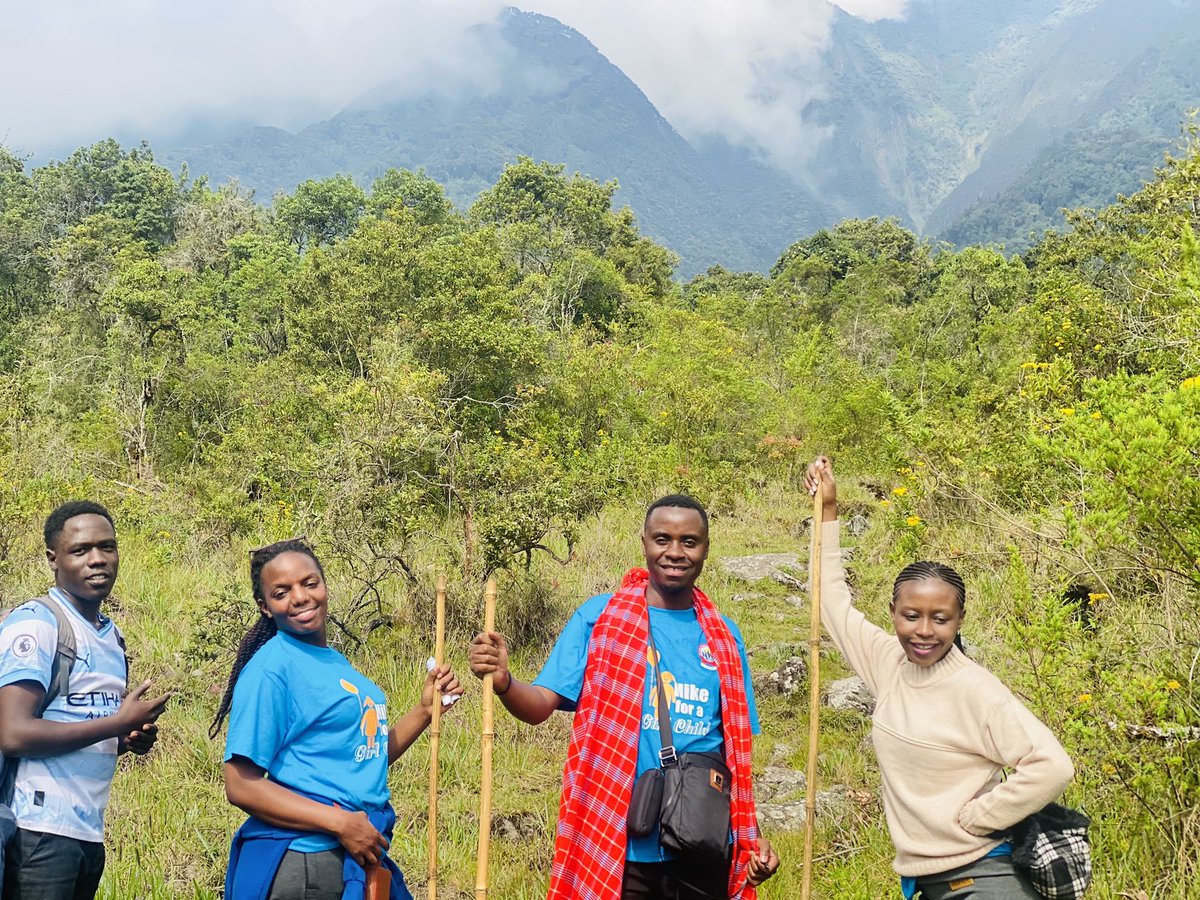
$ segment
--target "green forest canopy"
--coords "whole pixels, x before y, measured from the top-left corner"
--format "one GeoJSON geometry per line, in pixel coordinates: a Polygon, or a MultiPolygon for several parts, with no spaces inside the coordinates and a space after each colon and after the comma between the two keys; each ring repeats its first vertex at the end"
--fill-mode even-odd
{"type": "Polygon", "coordinates": [[[891,220],[852,219],[793,243],[767,275],[714,269],[684,284],[674,281],[672,253],[640,234],[632,211],[611,209],[614,187],[522,158],[461,213],[423,172],[389,171],[366,192],[344,176],[307,182],[263,207],[231,185],[215,188],[162,169],[146,145],[126,150],[109,140],[32,171],[0,148],[0,580],[24,560],[45,510],[66,496],[93,495],[116,510],[124,534],[163,535],[194,548],[233,548],[304,532],[351,559],[367,585],[438,563],[475,578],[486,569],[527,567],[538,554],[569,555],[581,525],[606,507],[672,488],[697,492],[719,513],[771,483],[791,481],[814,453],[829,452],[862,484],[900,559],[953,548],[956,523],[990,517],[1020,525],[1031,544],[1001,546],[1005,566],[1018,566],[1030,547],[1054,564],[1041,570],[1030,596],[1084,597],[1075,620],[1027,609],[1046,639],[1043,678],[1062,677],[1069,693],[1109,706],[1085,717],[1065,708],[1056,724],[1113,820],[1159,836],[1139,860],[1160,882],[1195,879],[1194,843],[1200,823],[1200,767],[1194,741],[1148,752],[1114,746],[1106,721],[1167,728],[1200,725],[1191,664],[1200,635],[1200,143],[1193,131],[1190,146],[1136,194],[1103,211],[1072,213],[1065,234],[1049,234],[1020,257],[977,246],[951,252],[921,241],[891,220]],[[1108,654],[1086,638],[1109,613],[1156,612],[1167,597],[1181,616],[1137,661],[1108,654]]]}

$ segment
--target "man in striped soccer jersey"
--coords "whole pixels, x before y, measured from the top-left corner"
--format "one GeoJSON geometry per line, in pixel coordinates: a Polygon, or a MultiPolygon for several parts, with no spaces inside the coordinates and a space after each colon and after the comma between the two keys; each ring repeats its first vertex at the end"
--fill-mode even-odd
{"type": "Polygon", "coordinates": [[[120,560],[112,517],[102,505],[87,501],[72,501],[57,507],[44,525],[46,555],[55,580],[47,596],[21,605],[0,623],[0,750],[5,756],[6,783],[0,800],[10,806],[18,829],[3,854],[3,900],[88,900],[97,892],[104,866],[104,814],[119,752],[148,753],[157,738],[157,721],[170,695],[143,702],[149,681],[126,694],[127,664],[121,633],[100,608],[113,588],[120,560]],[[74,641],[74,661],[64,658],[61,628],[70,627],[74,641]],[[69,678],[65,682],[52,676],[62,666],[69,666],[69,678]]]}

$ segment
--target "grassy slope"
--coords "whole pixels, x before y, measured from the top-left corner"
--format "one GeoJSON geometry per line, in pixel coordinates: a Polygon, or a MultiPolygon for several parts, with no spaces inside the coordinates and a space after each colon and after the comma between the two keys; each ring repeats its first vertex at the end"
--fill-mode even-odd
{"type": "MultiPolygon", "coordinates": [[[[109,862],[102,897],[218,897],[229,838],[243,817],[225,802],[220,781],[221,742],[209,742],[206,731],[230,658],[212,659],[205,634],[236,636],[239,627],[226,620],[232,607],[249,616],[250,601],[236,596],[244,579],[244,550],[172,555],[172,538],[160,534],[149,538],[126,535],[117,616],[130,641],[135,677],[151,676],[180,693],[164,720],[161,746],[146,760],[123,759],[114,788],[108,823],[109,862]]],[[[898,895],[889,864],[892,851],[876,796],[879,780],[864,718],[826,710],[822,720],[820,776],[822,786],[845,784],[855,792],[851,816],[822,824],[818,834],[815,896],[865,900],[898,895]]],[[[490,896],[514,900],[544,897],[569,717],[560,716],[536,730],[519,724],[501,710],[497,716],[495,813],[520,817],[531,829],[528,839],[494,838],[490,896]]],[[[502,576],[499,628],[520,636],[516,673],[530,678],[540,665],[560,623],[578,600],[611,584],[638,556],[638,508],[611,509],[585,529],[577,558],[569,567],[543,563],[537,575],[551,590],[555,605],[539,614],[524,575],[519,589],[502,576]]],[[[983,649],[983,662],[1016,687],[1027,684],[1020,651],[1006,627],[1013,611],[1004,566],[1006,536],[933,520],[925,537],[929,555],[959,555],[973,593],[966,629],[968,640],[983,649]]],[[[441,897],[472,897],[479,784],[479,694],[473,679],[467,699],[444,719],[441,760],[441,897]]],[[[751,586],[730,578],[714,562],[702,580],[708,592],[743,628],[755,674],[770,671],[789,655],[804,655],[808,614],[784,602],[785,588],[766,582],[751,586]]],[[[806,499],[770,487],[751,502],[714,514],[712,557],[806,548],[806,499]]],[[[432,623],[412,621],[428,603],[396,586],[396,627],[376,630],[365,652],[350,655],[387,689],[396,711],[411,705],[432,640],[432,623]]],[[[1098,821],[1096,898],[1117,897],[1140,885],[1139,869],[1154,839],[1105,828],[1103,805],[1118,801],[1084,766],[1067,799],[1089,798],[1098,821]]],[[[392,770],[392,788],[400,822],[393,852],[420,897],[424,885],[428,740],[423,738],[392,770]]],[[[776,762],[803,769],[807,750],[806,697],[791,698],[759,696],[765,733],[755,743],[755,769],[776,762]]],[[[890,513],[876,506],[872,527],[860,541],[852,567],[862,607],[877,621],[884,621],[887,583],[896,568],[890,513]]],[[[478,616],[478,591],[453,587],[449,660],[464,670],[466,642],[478,616]]],[[[784,868],[760,896],[779,899],[798,897],[803,843],[800,834],[774,834],[784,868]]],[[[45,570],[30,546],[27,565],[9,585],[13,597],[40,588],[45,570]]],[[[1138,624],[1123,619],[1095,639],[1120,643],[1138,624]]],[[[847,674],[837,652],[825,650],[822,680],[847,674]]],[[[1034,695],[1030,703],[1054,728],[1056,700],[1034,695]]],[[[866,510],[875,502],[847,479],[843,498],[866,510]]],[[[1145,897],[1182,898],[1194,895],[1177,886],[1145,897]]],[[[334,565],[331,577],[336,596],[345,596],[334,565]]]]}

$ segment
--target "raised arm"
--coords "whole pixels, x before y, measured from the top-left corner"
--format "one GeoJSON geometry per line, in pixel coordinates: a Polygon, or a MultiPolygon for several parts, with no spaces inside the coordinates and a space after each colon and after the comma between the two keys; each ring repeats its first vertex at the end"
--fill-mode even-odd
{"type": "Polygon", "coordinates": [[[493,685],[496,694],[510,713],[523,722],[535,725],[543,722],[558,709],[564,698],[544,686],[527,684],[515,679],[508,668],[508,652],[505,638],[495,631],[477,634],[470,645],[469,662],[473,674],[480,678],[489,673],[494,675],[493,685]]]}
{"type": "Polygon", "coordinates": [[[815,493],[817,484],[821,483],[823,499],[822,523],[812,525],[822,529],[821,586],[822,622],[856,674],[864,681],[871,692],[876,695],[881,667],[893,664],[903,653],[896,639],[883,629],[871,622],[853,605],[843,566],[840,542],[840,524],[837,518],[837,488],[830,460],[823,455],[809,465],[804,484],[810,493],[815,493]]]}
{"type": "MultiPolygon", "coordinates": [[[[420,702],[401,718],[389,726],[388,762],[393,764],[431,724],[435,699],[435,686],[446,695],[461,695],[462,687],[457,677],[447,663],[429,673],[425,681],[420,702]]],[[[443,707],[443,715],[454,706],[443,707]]]]}

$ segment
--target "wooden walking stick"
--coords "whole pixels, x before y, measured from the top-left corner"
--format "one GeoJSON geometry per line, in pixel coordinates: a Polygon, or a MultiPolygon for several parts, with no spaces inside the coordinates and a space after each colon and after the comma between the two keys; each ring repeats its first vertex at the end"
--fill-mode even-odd
{"type": "MultiPolygon", "coordinates": [[[[435,692],[430,729],[430,763],[428,817],[428,865],[427,894],[428,900],[437,900],[437,800],[439,769],[440,725],[442,706],[442,691],[435,682],[435,692]]],[[[435,645],[434,658],[436,666],[441,667],[444,657],[446,598],[446,576],[438,575],[436,580],[435,645]]]]}
{"type": "Polygon", "coordinates": [[[809,643],[810,653],[810,664],[809,743],[806,778],[806,805],[805,838],[801,890],[802,900],[811,900],[812,863],[816,804],[816,771],[819,728],[820,690],[819,656],[820,646],[821,539],[823,515],[823,489],[819,480],[813,501],[810,567],[811,594],[810,599],[811,626],[809,643]]]}
{"type": "MultiPolygon", "coordinates": [[[[493,708],[494,702],[493,673],[486,673],[482,680],[482,716],[481,749],[482,775],[480,794],[479,837],[475,894],[476,900],[486,900],[488,893],[488,862],[490,834],[492,795],[492,754],[494,739],[493,708]]],[[[490,633],[495,629],[496,584],[494,578],[488,577],[484,593],[484,631],[490,633]]]]}

